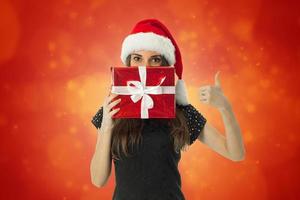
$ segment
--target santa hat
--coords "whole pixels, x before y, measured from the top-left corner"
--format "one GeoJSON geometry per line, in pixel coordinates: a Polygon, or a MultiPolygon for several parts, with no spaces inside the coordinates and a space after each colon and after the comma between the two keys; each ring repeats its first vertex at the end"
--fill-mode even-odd
{"type": "Polygon", "coordinates": [[[182,76],[183,68],[181,56],[179,49],[174,39],[168,29],[161,22],[156,19],[144,19],[136,24],[131,32],[124,40],[122,44],[121,59],[124,65],[126,64],[126,59],[129,55],[135,51],[143,50],[147,50],[154,51],[158,52],[165,57],[171,67],[173,65],[175,68],[175,72],[178,78],[176,85],[176,103],[180,105],[185,105],[189,104],[188,98],[184,81],[182,80],[182,76]]]}

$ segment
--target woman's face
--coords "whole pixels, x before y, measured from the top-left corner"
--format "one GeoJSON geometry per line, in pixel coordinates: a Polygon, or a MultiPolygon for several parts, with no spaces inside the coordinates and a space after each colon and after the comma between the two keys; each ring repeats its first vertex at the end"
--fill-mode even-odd
{"type": "Polygon", "coordinates": [[[153,51],[149,51],[139,50],[141,51],[136,51],[132,53],[131,52],[131,56],[130,65],[133,66],[161,66],[162,62],[162,57],[160,53],[153,51]]]}

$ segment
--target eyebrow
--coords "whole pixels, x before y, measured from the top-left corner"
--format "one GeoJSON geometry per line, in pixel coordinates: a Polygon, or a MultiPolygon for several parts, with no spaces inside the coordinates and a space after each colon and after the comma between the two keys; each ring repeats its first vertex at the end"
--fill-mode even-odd
{"type": "Polygon", "coordinates": [[[159,55],[154,55],[150,57],[162,57],[162,56],[158,54],[159,55]]]}
{"type": "MultiPolygon", "coordinates": [[[[159,54],[151,56],[152,57],[163,57],[159,54]]],[[[133,55],[142,56],[142,55],[134,53],[130,54],[133,55]]]]}
{"type": "Polygon", "coordinates": [[[130,54],[133,55],[141,56],[141,55],[134,53],[130,54]]]}

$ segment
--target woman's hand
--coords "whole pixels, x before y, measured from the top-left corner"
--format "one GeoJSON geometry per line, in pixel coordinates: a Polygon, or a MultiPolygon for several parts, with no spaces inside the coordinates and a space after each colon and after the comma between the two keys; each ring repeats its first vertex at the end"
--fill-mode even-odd
{"type": "Polygon", "coordinates": [[[120,110],[120,108],[113,109],[113,107],[117,105],[121,100],[120,98],[113,101],[111,100],[118,96],[117,94],[108,93],[110,94],[104,99],[103,108],[103,117],[102,121],[101,126],[102,131],[111,131],[113,127],[112,118],[112,116],[120,110]]]}
{"type": "Polygon", "coordinates": [[[224,95],[222,90],[220,81],[218,76],[220,71],[218,71],[215,76],[215,85],[211,85],[205,86],[200,87],[199,90],[200,101],[201,101],[204,103],[209,104],[219,109],[223,109],[229,106],[230,106],[230,104],[226,97],[224,95]]]}

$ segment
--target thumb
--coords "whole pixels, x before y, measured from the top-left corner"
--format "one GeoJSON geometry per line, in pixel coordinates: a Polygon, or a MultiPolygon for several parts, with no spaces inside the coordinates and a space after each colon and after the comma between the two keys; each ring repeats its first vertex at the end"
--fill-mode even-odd
{"type": "Polygon", "coordinates": [[[215,86],[219,87],[220,89],[221,87],[221,82],[219,78],[219,74],[220,72],[219,70],[215,75],[215,86]]]}

